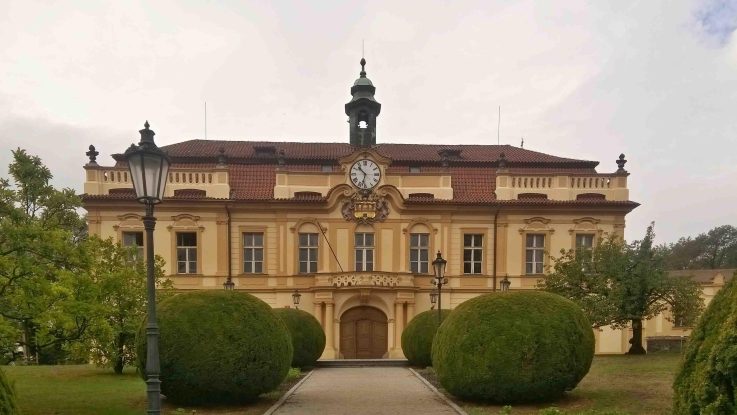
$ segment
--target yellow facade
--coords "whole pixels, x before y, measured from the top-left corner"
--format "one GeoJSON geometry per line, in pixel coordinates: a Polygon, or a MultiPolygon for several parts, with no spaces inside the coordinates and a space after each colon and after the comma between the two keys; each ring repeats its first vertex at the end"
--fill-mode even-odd
{"type": "MultiPolygon", "coordinates": [[[[466,300],[494,290],[503,278],[509,278],[512,289],[533,289],[541,275],[525,273],[526,235],[544,235],[544,250],[550,254],[574,248],[577,234],[593,235],[595,241],[607,234],[623,234],[626,214],[632,207],[602,206],[542,206],[466,205],[435,203],[408,203],[413,193],[433,194],[435,200],[452,199],[451,175],[442,173],[388,173],[390,160],[371,149],[361,149],[339,161],[341,168],[327,173],[277,170],[273,194],[283,196],[283,201],[245,202],[217,198],[229,194],[227,168],[194,169],[173,167],[166,193],[172,197],[156,207],[155,252],[167,261],[165,270],[178,290],[221,289],[229,275],[238,290],[250,292],[274,307],[292,307],[292,294],[296,289],[302,294],[300,307],[314,314],[324,327],[328,341],[323,358],[341,358],[340,323],[343,313],[359,305],[377,308],[387,316],[387,357],[402,357],[400,338],[404,326],[417,313],[431,309],[429,292],[433,289],[431,274],[410,272],[410,234],[428,234],[428,263],[439,250],[448,262],[446,273],[449,281],[442,291],[442,306],[452,308],[466,300]],[[389,213],[383,221],[364,224],[344,218],[344,203],[358,193],[346,173],[357,159],[371,159],[385,172],[372,194],[386,201],[389,213]],[[196,234],[196,272],[183,274],[177,272],[177,233],[196,234]],[[299,273],[298,236],[302,233],[317,234],[317,272],[299,273]],[[262,234],[262,273],[244,273],[244,233],[262,234]],[[356,271],[355,233],[371,233],[374,237],[373,271],[356,271]],[[464,235],[481,235],[480,274],[464,274],[464,235]],[[307,191],[325,197],[325,203],[298,202],[294,196],[307,191]],[[203,190],[204,198],[176,198],[176,189],[203,190]]],[[[87,165],[86,202],[91,233],[121,241],[124,232],[142,232],[142,206],[130,198],[104,198],[131,186],[125,168],[87,165]]],[[[519,176],[497,168],[497,198],[516,199],[526,186],[557,201],[574,200],[580,191],[579,177],[545,175],[519,176]]],[[[590,175],[584,179],[608,185],[600,191],[608,201],[627,201],[626,175],[590,175]]],[[[621,353],[627,350],[628,333],[606,329],[596,331],[598,353],[621,353]]],[[[662,316],[646,324],[646,333],[669,333],[662,316]]],[[[594,184],[585,192],[597,190],[594,184]]]]}
{"type": "MultiPolygon", "coordinates": [[[[349,143],[318,143],[191,140],[163,147],[172,159],[164,201],[156,207],[155,253],[166,261],[165,271],[178,290],[222,289],[226,281],[276,307],[293,307],[292,293],[301,293],[300,308],[312,313],[321,323],[328,339],[323,358],[403,357],[400,341],[402,331],[415,314],[431,309],[430,291],[434,290],[431,261],[439,251],[447,261],[446,278],[440,301],[444,308],[453,308],[470,298],[499,289],[501,280],[509,280],[511,290],[534,289],[549,261],[548,255],[575,248],[579,243],[592,244],[609,234],[624,235],[625,217],[638,204],[629,200],[624,154],[616,162],[618,169],[612,173],[597,173],[597,162],[558,157],[506,145],[493,146],[376,144],[376,124],[381,108],[361,60],[362,71],[351,89],[352,100],[344,106],[349,123],[349,143]]],[[[135,201],[125,158],[117,153],[115,166],[102,167],[90,155],[84,186],[90,233],[130,244],[143,243],[142,206],[135,201]]],[[[628,349],[629,332],[607,329],[595,330],[597,353],[622,353],[628,349]]],[[[680,333],[660,316],[645,323],[645,336],[680,333]]],[[[140,134],[154,137],[148,126],[140,134]]]]}

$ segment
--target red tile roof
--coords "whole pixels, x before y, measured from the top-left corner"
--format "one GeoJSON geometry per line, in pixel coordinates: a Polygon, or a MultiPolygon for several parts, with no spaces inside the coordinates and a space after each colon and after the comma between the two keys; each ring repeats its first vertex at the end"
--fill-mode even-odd
{"type": "MultiPolygon", "coordinates": [[[[445,203],[522,205],[527,206],[544,204],[561,205],[560,201],[539,199],[504,201],[496,201],[495,192],[497,161],[504,152],[510,174],[595,174],[598,162],[559,157],[507,145],[444,145],[380,144],[372,148],[378,153],[392,160],[386,174],[408,173],[411,166],[420,167],[420,173],[441,173],[450,174],[454,197],[451,201],[434,199],[418,195],[407,199],[406,203],[445,203]]],[[[337,165],[337,160],[354,152],[357,148],[345,143],[256,142],[247,141],[191,140],[162,147],[172,158],[172,167],[186,169],[210,169],[216,166],[222,149],[230,175],[231,200],[273,201],[277,169],[289,171],[320,171],[322,165],[337,165]]],[[[576,200],[561,202],[570,205],[585,205],[638,206],[633,202],[615,202],[600,200],[576,200]]],[[[326,198],[303,194],[299,197],[285,200],[313,203],[323,202],[326,198]]],[[[175,199],[196,199],[195,194],[179,192],[175,199]]],[[[120,154],[116,154],[117,166],[124,166],[125,162],[120,154]]],[[[122,199],[124,195],[109,195],[111,199],[122,199]]],[[[88,199],[102,199],[102,196],[87,196],[88,199]]]]}
{"type": "MultiPolygon", "coordinates": [[[[332,162],[353,152],[356,148],[347,143],[260,142],[248,141],[203,140],[195,139],[161,147],[171,156],[174,162],[201,163],[216,163],[221,147],[229,161],[251,161],[275,159],[280,153],[285,161],[293,161],[332,162]],[[258,154],[256,148],[274,148],[274,154],[258,154]]],[[[427,145],[386,143],[377,145],[372,148],[382,155],[400,163],[439,163],[443,158],[440,154],[445,150],[453,150],[460,151],[458,156],[450,155],[447,160],[452,164],[463,163],[494,163],[503,152],[511,165],[547,164],[551,167],[566,165],[593,168],[597,166],[598,162],[560,157],[507,145],[427,145]]],[[[122,154],[112,155],[117,161],[122,161],[122,154]]]]}

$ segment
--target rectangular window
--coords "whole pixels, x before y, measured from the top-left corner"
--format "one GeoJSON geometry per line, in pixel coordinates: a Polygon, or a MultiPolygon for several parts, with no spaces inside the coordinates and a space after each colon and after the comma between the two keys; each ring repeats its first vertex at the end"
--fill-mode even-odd
{"type": "Polygon", "coordinates": [[[577,251],[580,249],[590,250],[593,248],[594,238],[594,234],[576,234],[575,247],[577,251]]]}
{"type": "Polygon", "coordinates": [[[317,272],[318,241],[318,233],[299,233],[299,273],[313,273],[317,272]]]}
{"type": "Polygon", "coordinates": [[[374,233],[355,233],[355,271],[373,271],[374,257],[374,233]]]}
{"type": "Polygon", "coordinates": [[[410,271],[414,273],[428,273],[429,265],[429,234],[425,233],[412,233],[410,236],[410,271]]]}
{"type": "Polygon", "coordinates": [[[143,232],[122,232],[122,245],[126,247],[136,247],[132,260],[143,260],[144,256],[143,232]]]}
{"type": "Polygon", "coordinates": [[[544,245],[545,239],[545,234],[526,234],[526,250],[525,273],[528,274],[543,274],[544,245]]]}
{"type": "Polygon", "coordinates": [[[409,168],[409,172],[412,173],[419,173],[421,172],[421,168],[418,166],[410,166],[409,168]]]}
{"type": "Polygon", "coordinates": [[[243,233],[243,273],[254,273],[258,274],[263,273],[263,240],[264,238],[263,233],[243,233]]]}
{"type": "Polygon", "coordinates": [[[483,235],[479,234],[465,234],[464,237],[463,262],[464,270],[464,274],[481,274],[482,268],[483,249],[482,247],[483,235]]]}
{"type": "Polygon", "coordinates": [[[181,274],[197,274],[197,232],[179,232],[176,234],[177,244],[177,272],[181,274]]]}

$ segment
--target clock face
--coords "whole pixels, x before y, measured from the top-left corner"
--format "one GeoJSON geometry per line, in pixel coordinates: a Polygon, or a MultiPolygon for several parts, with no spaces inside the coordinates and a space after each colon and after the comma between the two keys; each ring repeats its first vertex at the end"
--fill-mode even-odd
{"type": "Polygon", "coordinates": [[[381,177],[381,172],[378,165],[371,160],[365,159],[360,159],[352,165],[349,173],[351,182],[357,187],[361,189],[371,189],[377,185],[381,177]]]}

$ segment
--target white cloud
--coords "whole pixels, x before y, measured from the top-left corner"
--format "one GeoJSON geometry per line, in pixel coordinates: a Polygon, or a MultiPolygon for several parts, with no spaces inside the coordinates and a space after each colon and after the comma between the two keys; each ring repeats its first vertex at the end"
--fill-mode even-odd
{"type": "MultiPolygon", "coordinates": [[[[421,143],[496,143],[498,105],[502,107],[501,142],[518,145],[524,135],[527,148],[559,155],[602,161],[600,171],[614,171],[616,158],[622,151],[628,156],[632,199],[644,204],[628,216],[628,237],[640,237],[649,221],[657,221],[659,240],[671,240],[734,221],[734,153],[737,134],[737,49],[734,2],[713,0],[587,2],[579,0],[563,2],[510,1],[398,2],[388,0],[369,2],[337,2],[227,1],[195,5],[178,2],[98,2],[75,8],[45,2],[11,1],[0,21],[0,66],[5,70],[0,89],[0,142],[3,148],[30,146],[62,177],[81,188],[81,170],[87,145],[95,143],[103,154],[123,151],[136,137],[142,122],[149,118],[161,144],[204,136],[203,101],[208,102],[208,134],[210,138],[321,141],[348,141],[343,107],[358,71],[362,40],[366,41],[367,70],[383,106],[378,128],[378,141],[421,143]]],[[[0,163],[6,164],[8,154],[1,154],[0,163]]]]}

